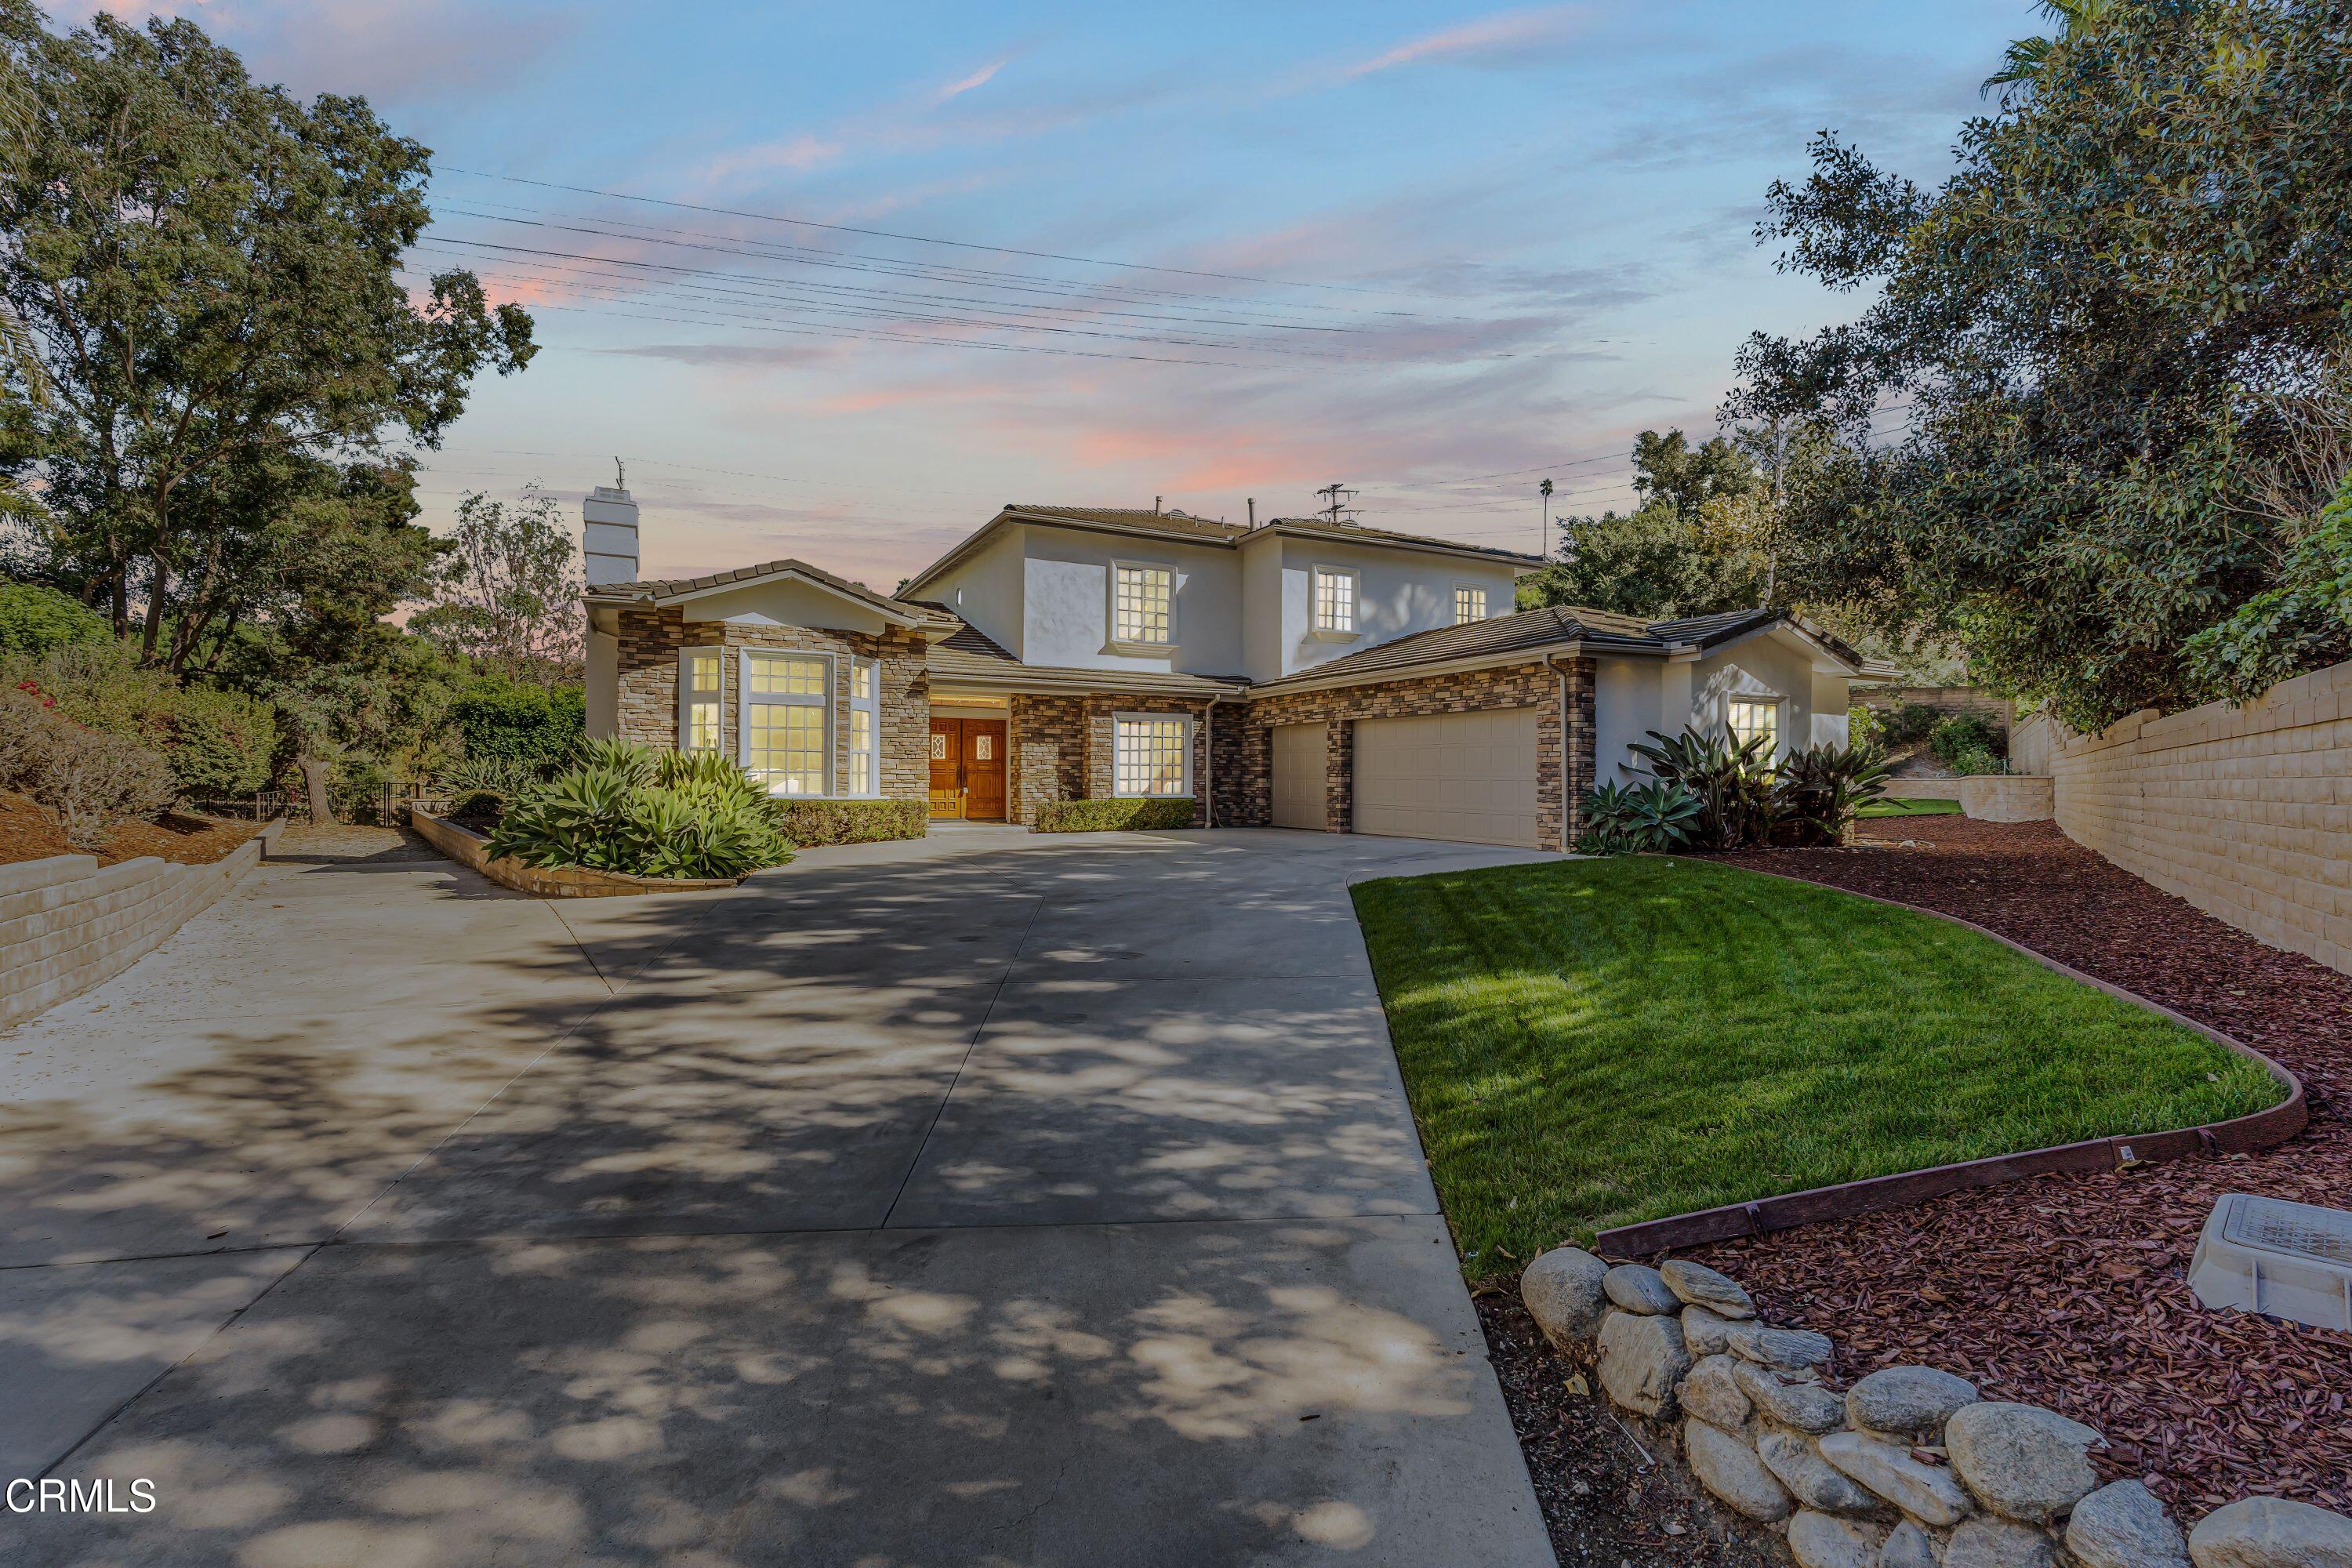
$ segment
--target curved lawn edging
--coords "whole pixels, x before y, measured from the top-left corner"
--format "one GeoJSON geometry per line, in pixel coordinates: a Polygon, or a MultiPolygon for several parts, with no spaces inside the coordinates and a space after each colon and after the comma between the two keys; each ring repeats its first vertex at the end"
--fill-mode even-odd
{"type": "Polygon", "coordinates": [[[2273,1147],[2301,1132],[2310,1119],[2305,1088],[2294,1072],[2242,1042],[2115,984],[2084,973],[1985,927],[1938,910],[1780,873],[1739,867],[1749,873],[1837,893],[1943,921],[1990,939],[2051,970],[2160,1016],[2260,1065],[2287,1090],[2287,1098],[2272,1107],[2223,1121],[2144,1134],[2122,1134],[1864,1179],[1615,1227],[1596,1233],[1595,1252],[1623,1258],[1639,1257],[1920,1203],[1945,1194],[2043,1174],[2102,1172],[2204,1153],[2241,1152],[2273,1147]]]}
{"type": "Polygon", "coordinates": [[[739,887],[742,879],[671,879],[645,877],[578,868],[531,868],[511,857],[490,858],[483,837],[432,813],[411,806],[410,819],[421,836],[448,857],[505,887],[541,898],[612,897],[663,892],[719,889],[739,887]]]}

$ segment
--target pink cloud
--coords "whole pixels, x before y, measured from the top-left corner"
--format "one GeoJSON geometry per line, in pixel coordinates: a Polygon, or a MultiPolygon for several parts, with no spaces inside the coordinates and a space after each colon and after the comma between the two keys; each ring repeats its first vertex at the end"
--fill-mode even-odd
{"type": "Polygon", "coordinates": [[[937,91],[932,100],[935,105],[943,103],[983,86],[995,77],[1010,61],[1011,57],[1005,57],[986,64],[964,77],[947,84],[937,91]]]}
{"type": "Polygon", "coordinates": [[[709,163],[703,171],[703,178],[715,183],[744,173],[777,170],[804,172],[839,158],[845,148],[842,142],[804,133],[722,154],[709,163]]]}
{"type": "Polygon", "coordinates": [[[1402,67],[1440,59],[1474,58],[1557,43],[1582,29],[1588,19],[1583,6],[1555,5],[1501,13],[1422,36],[1351,66],[1343,73],[1351,79],[1402,67]]]}

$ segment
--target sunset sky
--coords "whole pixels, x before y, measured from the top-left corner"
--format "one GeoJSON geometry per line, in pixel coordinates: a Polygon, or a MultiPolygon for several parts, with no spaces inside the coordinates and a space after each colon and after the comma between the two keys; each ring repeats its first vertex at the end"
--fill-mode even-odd
{"type": "Polygon", "coordinates": [[[1799,331],[1853,313],[1858,301],[1777,274],[1750,233],[1770,179],[1803,172],[1807,138],[1832,127],[1915,178],[1935,179],[2005,40],[2036,26],[2021,0],[1907,4],[1645,3],[1496,8],[1445,5],[541,5],[442,0],[227,0],[176,6],[294,90],[364,92],[395,128],[435,149],[435,226],[416,268],[468,266],[536,311],[544,351],[524,375],[484,384],[426,475],[427,521],[442,526],[465,489],[511,494],[535,479],[572,501],[624,458],[644,511],[646,574],[674,576],[793,554],[887,588],[1011,500],[1176,507],[1208,516],[1305,512],[1332,479],[1358,486],[1367,523],[1528,549],[1539,539],[1535,482],[1549,471],[1573,510],[1623,502],[1632,434],[1673,425],[1709,434],[1738,344],[1750,330],[1799,331]]]}

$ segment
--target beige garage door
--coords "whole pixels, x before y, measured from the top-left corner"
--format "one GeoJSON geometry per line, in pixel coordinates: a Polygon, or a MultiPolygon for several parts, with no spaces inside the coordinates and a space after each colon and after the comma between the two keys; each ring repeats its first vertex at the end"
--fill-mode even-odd
{"type": "Polygon", "coordinates": [[[1322,831],[1328,826],[1326,803],[1327,788],[1328,726],[1319,723],[1276,726],[1272,732],[1272,784],[1274,826],[1322,831]]]}
{"type": "Polygon", "coordinates": [[[1537,846],[1536,710],[1527,708],[1417,718],[1359,721],[1355,726],[1354,826],[1359,833],[1518,846],[1537,846]]]}

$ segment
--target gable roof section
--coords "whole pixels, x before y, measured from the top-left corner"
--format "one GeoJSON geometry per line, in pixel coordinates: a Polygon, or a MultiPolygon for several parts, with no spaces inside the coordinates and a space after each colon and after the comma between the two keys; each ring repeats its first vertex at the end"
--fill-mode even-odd
{"type": "Polygon", "coordinates": [[[1585,607],[1556,605],[1409,635],[1252,688],[1264,690],[1394,677],[1408,678],[1417,669],[1456,664],[1503,662],[1515,654],[1532,658],[1573,644],[1592,653],[1662,657],[1685,650],[1703,650],[1780,623],[1792,626],[1859,669],[1862,659],[1853,650],[1780,611],[1760,608],[1656,622],[1585,607]]]}
{"type": "Polygon", "coordinates": [[[687,579],[645,581],[589,586],[584,596],[594,602],[671,604],[774,581],[799,580],[847,599],[900,626],[944,627],[961,623],[942,610],[887,596],[795,559],[788,559],[687,579]]]}

